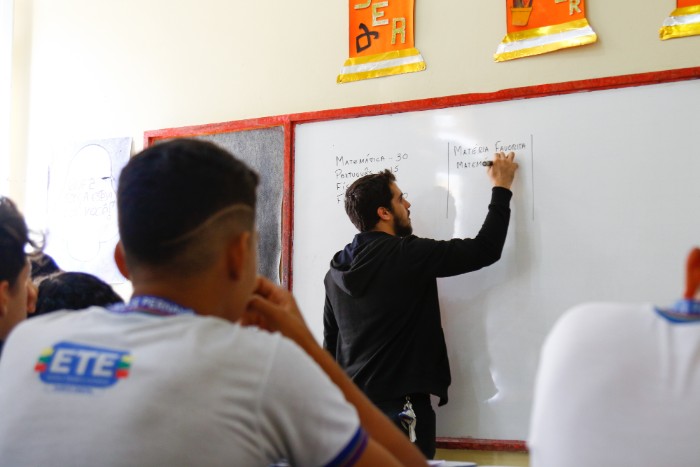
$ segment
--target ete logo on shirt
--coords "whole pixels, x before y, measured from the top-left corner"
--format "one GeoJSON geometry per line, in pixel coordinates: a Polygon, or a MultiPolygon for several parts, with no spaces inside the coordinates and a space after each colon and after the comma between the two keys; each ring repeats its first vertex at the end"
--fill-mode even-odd
{"type": "Polygon", "coordinates": [[[61,342],[42,352],[35,366],[35,371],[39,373],[42,382],[53,385],[65,385],[85,389],[110,387],[120,379],[126,378],[129,374],[132,358],[130,352],[105,348],[87,346],[69,342],[61,342]]]}

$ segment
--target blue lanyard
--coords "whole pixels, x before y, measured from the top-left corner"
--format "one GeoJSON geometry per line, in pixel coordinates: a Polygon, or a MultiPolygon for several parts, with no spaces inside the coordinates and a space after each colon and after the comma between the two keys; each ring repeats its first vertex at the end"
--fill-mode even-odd
{"type": "Polygon", "coordinates": [[[683,299],[678,301],[671,307],[666,309],[662,309],[658,307],[654,308],[657,312],[667,319],[673,322],[688,322],[700,320],[700,301],[689,299],[683,299]]]}
{"type": "Polygon", "coordinates": [[[146,295],[132,297],[128,304],[118,304],[108,307],[109,311],[125,314],[136,312],[165,317],[166,316],[191,315],[195,314],[194,310],[187,308],[168,300],[158,297],[146,295]]]}

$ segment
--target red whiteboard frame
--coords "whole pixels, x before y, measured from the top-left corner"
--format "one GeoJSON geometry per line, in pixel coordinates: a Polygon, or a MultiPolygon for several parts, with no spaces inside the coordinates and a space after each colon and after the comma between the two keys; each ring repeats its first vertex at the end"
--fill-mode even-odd
{"type": "MultiPolygon", "coordinates": [[[[281,276],[283,285],[292,291],[293,279],[292,263],[293,245],[294,171],[294,134],[296,125],[313,122],[446,108],[520,99],[526,99],[556,95],[649,85],[688,80],[700,79],[700,67],[686,68],[598,78],[515,88],[486,93],[475,93],[408,101],[283,115],[219,123],[146,131],[144,135],[144,148],[162,139],[234,132],[280,126],[284,129],[284,177],[282,219],[282,243],[281,276]]],[[[468,438],[452,438],[442,437],[437,439],[437,447],[443,449],[454,449],[511,452],[527,452],[526,442],[521,440],[499,440],[468,438]]]]}

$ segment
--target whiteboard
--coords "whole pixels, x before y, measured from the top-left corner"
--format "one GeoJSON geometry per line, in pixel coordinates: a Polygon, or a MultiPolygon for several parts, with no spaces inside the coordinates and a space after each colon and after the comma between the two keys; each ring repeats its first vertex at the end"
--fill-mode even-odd
{"type": "Polygon", "coordinates": [[[695,140],[700,128],[700,81],[688,81],[363,117],[296,124],[294,158],[293,292],[317,340],[322,341],[324,292],[323,279],[333,254],[351,241],[356,232],[344,211],[342,197],[345,187],[363,174],[389,168],[396,173],[398,186],[408,195],[415,235],[440,239],[475,236],[485,216],[491,188],[484,168],[475,163],[491,158],[498,147],[514,149],[520,167],[513,187],[512,218],[502,260],[480,271],[438,281],[442,314],[452,372],[449,404],[437,409],[438,437],[523,440],[527,438],[534,377],[543,340],[557,318],[570,306],[589,300],[639,301],[670,305],[683,291],[685,257],[691,246],[700,244],[700,144],[695,140]]]}

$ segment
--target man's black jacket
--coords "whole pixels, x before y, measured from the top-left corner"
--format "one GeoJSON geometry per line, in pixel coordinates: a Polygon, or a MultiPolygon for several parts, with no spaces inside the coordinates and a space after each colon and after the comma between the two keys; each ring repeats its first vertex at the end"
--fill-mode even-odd
{"type": "Polygon", "coordinates": [[[493,264],[501,257],[509,223],[511,190],[494,186],[488,213],[477,237],[444,241],[420,238],[415,236],[399,237],[382,232],[365,232],[356,235],[352,242],[334,256],[324,281],[326,293],[324,312],[324,346],[370,399],[376,402],[415,393],[433,394],[439,397],[441,406],[448,401],[447,389],[451,381],[448,357],[441,322],[436,278],[463,274],[493,264]]]}

